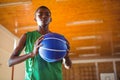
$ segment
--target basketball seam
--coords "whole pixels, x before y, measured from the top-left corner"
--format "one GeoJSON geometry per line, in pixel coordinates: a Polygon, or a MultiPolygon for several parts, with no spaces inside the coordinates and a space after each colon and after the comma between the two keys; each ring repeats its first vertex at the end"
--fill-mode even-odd
{"type": "Polygon", "coordinates": [[[67,50],[59,50],[46,48],[40,47],[40,48],[51,51],[56,51],[61,52],[65,52],[67,50]]]}
{"type": "Polygon", "coordinates": [[[52,39],[56,39],[65,43],[67,42],[61,39],[55,38],[45,38],[44,40],[52,39]]]}

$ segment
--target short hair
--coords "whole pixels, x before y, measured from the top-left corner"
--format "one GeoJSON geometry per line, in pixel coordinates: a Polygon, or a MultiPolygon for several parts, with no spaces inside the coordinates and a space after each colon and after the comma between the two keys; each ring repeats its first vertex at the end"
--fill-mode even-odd
{"type": "Polygon", "coordinates": [[[42,8],[47,9],[48,9],[48,10],[50,13],[51,15],[51,12],[49,8],[45,6],[40,6],[40,8],[39,6],[35,12],[35,15],[37,11],[42,8]]]}

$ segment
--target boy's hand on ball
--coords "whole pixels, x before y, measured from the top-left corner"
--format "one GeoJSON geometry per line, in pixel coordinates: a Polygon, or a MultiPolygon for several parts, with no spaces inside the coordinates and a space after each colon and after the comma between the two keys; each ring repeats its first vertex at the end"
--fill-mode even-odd
{"type": "Polygon", "coordinates": [[[38,48],[42,46],[42,44],[40,44],[44,37],[43,34],[41,37],[37,39],[34,45],[34,48],[32,53],[31,54],[32,58],[33,57],[37,54],[38,54],[38,48]]]}
{"type": "Polygon", "coordinates": [[[63,63],[66,69],[70,69],[72,65],[72,63],[68,55],[69,51],[69,50],[68,48],[67,53],[64,59],[63,58],[63,63]]]}
{"type": "Polygon", "coordinates": [[[72,64],[71,60],[68,58],[64,58],[63,61],[64,66],[66,69],[70,69],[72,64]]]}

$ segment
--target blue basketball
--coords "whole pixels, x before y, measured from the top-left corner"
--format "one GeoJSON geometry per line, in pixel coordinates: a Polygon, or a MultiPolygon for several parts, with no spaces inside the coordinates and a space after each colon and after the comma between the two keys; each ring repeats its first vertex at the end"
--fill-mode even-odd
{"type": "Polygon", "coordinates": [[[42,45],[39,49],[39,54],[41,57],[42,58],[46,61],[49,62],[53,62],[58,61],[64,58],[66,54],[67,48],[66,39],[64,38],[65,37],[57,33],[48,33],[44,35],[44,38],[42,42],[41,43],[42,45]]]}

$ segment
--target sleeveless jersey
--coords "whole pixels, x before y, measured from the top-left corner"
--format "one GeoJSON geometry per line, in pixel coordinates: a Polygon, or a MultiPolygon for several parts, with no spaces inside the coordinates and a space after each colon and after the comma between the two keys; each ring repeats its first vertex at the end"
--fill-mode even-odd
{"type": "MultiPolygon", "coordinates": [[[[37,54],[34,58],[30,58],[26,60],[25,65],[26,66],[25,69],[25,80],[62,80],[62,61],[53,62],[51,63],[47,62],[41,58],[39,54],[37,54]]],[[[33,51],[34,45],[34,43],[41,35],[39,32],[35,31],[31,32],[27,32],[26,35],[26,41],[25,50],[25,54],[28,54],[33,51]]]]}

